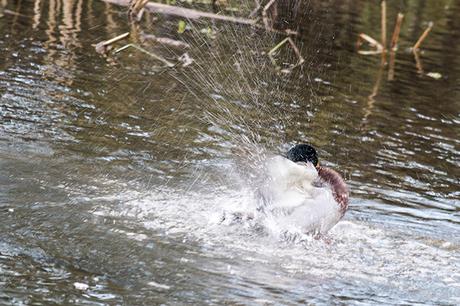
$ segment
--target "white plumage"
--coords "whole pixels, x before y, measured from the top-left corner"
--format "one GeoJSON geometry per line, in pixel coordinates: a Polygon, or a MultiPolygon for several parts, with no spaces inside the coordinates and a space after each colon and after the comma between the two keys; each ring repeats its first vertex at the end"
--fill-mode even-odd
{"type": "Polygon", "coordinates": [[[260,192],[263,199],[263,203],[260,210],[264,212],[273,224],[274,221],[279,227],[288,229],[299,230],[304,233],[324,234],[338,222],[342,216],[339,205],[335,200],[330,186],[321,182],[316,169],[312,164],[303,162],[295,163],[281,156],[277,156],[268,160],[266,166],[266,181],[260,192]]]}

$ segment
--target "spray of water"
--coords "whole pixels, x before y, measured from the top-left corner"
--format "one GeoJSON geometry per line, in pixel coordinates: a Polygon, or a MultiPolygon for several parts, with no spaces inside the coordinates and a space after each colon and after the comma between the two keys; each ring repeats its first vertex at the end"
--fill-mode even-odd
{"type": "MultiPolygon", "coordinates": [[[[210,138],[215,149],[213,161],[194,168],[189,174],[187,184],[181,192],[181,200],[174,199],[174,207],[180,203],[184,203],[183,214],[190,217],[189,211],[198,211],[199,218],[210,219],[211,223],[228,224],[245,222],[254,228],[258,228],[261,223],[254,215],[260,205],[259,192],[266,175],[263,165],[269,157],[275,154],[283,154],[293,141],[308,141],[308,138],[298,139],[295,132],[298,121],[308,122],[313,115],[312,111],[320,102],[314,92],[308,68],[314,57],[309,57],[300,40],[293,39],[307,59],[305,64],[294,68],[299,58],[288,44],[275,54],[278,65],[288,69],[281,71],[274,66],[267,55],[268,51],[286,37],[278,33],[232,24],[214,24],[203,29],[203,23],[189,23],[189,29],[183,38],[192,47],[188,54],[193,60],[193,64],[182,69],[169,71],[170,76],[184,86],[190,98],[184,103],[197,103],[204,111],[200,120],[206,129],[205,136],[210,138]],[[203,202],[195,198],[205,198],[207,193],[214,195],[209,201],[217,204],[195,207],[189,201],[203,202]],[[309,96],[305,97],[305,88],[311,88],[309,96]]],[[[286,236],[286,230],[272,218],[265,218],[262,223],[273,232],[286,236]]],[[[164,46],[162,50],[169,58],[180,57],[182,53],[164,46]]],[[[155,192],[170,194],[169,186],[162,186],[155,192]]],[[[170,218],[177,219],[178,212],[176,210],[170,218]]],[[[170,215],[163,211],[162,217],[170,215]]]]}

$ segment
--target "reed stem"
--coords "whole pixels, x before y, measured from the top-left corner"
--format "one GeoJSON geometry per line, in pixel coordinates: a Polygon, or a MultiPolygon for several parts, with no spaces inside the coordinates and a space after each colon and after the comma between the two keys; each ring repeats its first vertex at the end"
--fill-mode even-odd
{"type": "Polygon", "coordinates": [[[427,28],[422,34],[418,40],[412,48],[413,52],[417,52],[418,51],[420,46],[424,40],[425,40],[432,28],[433,28],[434,24],[433,22],[430,22],[427,28]]]}
{"type": "Polygon", "coordinates": [[[383,48],[382,51],[382,62],[383,64],[386,63],[386,51],[387,45],[386,47],[387,41],[387,37],[386,39],[387,34],[386,27],[386,0],[382,0],[381,5],[381,44],[383,48]]]}
{"type": "Polygon", "coordinates": [[[401,27],[404,16],[402,13],[398,13],[397,19],[395,25],[394,31],[392,37],[390,49],[393,51],[396,51],[397,49],[397,44],[399,39],[401,27]]]}

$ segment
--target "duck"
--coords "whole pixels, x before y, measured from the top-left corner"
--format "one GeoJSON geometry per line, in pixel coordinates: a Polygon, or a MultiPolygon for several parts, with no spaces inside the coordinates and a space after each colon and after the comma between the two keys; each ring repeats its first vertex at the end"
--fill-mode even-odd
{"type": "Polygon", "coordinates": [[[317,151],[312,145],[303,143],[296,145],[289,149],[285,156],[275,156],[268,159],[265,168],[266,181],[259,191],[261,203],[257,209],[260,213],[266,215],[274,222],[282,226],[299,230],[303,233],[318,236],[324,235],[341,220],[348,208],[349,200],[349,189],[341,175],[336,171],[328,167],[320,166],[317,151]]]}

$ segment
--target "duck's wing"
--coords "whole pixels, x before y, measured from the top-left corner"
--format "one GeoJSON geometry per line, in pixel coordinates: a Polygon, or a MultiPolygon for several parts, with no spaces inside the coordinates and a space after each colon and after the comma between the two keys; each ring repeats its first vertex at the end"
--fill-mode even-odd
{"type": "Polygon", "coordinates": [[[318,172],[320,179],[328,185],[329,185],[334,196],[336,202],[340,205],[342,214],[344,214],[348,207],[349,195],[349,191],[347,185],[341,175],[335,171],[329,168],[325,167],[319,167],[318,172]]]}
{"type": "Polygon", "coordinates": [[[265,184],[259,190],[259,195],[263,201],[263,207],[269,206],[274,209],[283,209],[298,206],[307,198],[313,198],[317,188],[312,185],[318,178],[317,172],[313,165],[305,164],[297,164],[287,159],[280,156],[276,156],[268,160],[265,166],[265,173],[266,177],[265,184]]]}
{"type": "Polygon", "coordinates": [[[301,164],[295,163],[290,160],[280,156],[276,156],[270,159],[269,159],[266,165],[267,175],[272,181],[287,187],[300,186],[308,184],[312,184],[318,178],[318,174],[315,168],[312,164],[303,163],[301,164]]]}

